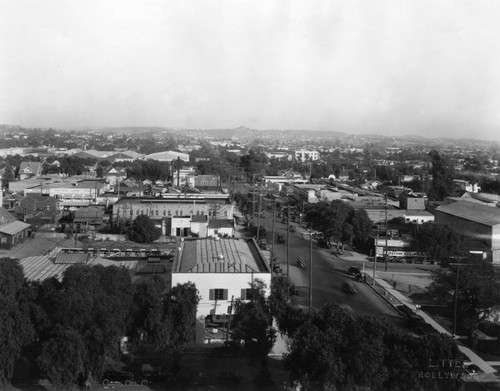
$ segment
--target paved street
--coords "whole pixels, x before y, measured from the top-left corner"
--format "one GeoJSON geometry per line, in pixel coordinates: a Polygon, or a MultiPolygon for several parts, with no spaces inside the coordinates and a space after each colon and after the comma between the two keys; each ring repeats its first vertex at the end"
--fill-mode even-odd
{"type": "MultiPolygon", "coordinates": [[[[344,259],[318,247],[313,239],[313,274],[312,278],[313,284],[313,307],[320,308],[327,303],[332,302],[351,308],[356,313],[387,317],[399,322],[401,318],[400,314],[385,300],[374,293],[371,287],[366,284],[357,282],[347,274],[347,268],[353,264],[359,265],[359,259],[355,260],[344,259]],[[356,294],[347,293],[342,288],[344,282],[348,282],[358,290],[356,294]]],[[[299,296],[295,298],[296,303],[303,306],[309,306],[309,274],[310,242],[308,233],[302,228],[293,223],[296,228],[297,232],[290,232],[289,265],[290,277],[299,292],[299,296]],[[302,269],[297,264],[298,256],[304,260],[308,268],[302,269]]],[[[287,244],[274,244],[274,251],[285,273],[287,272],[287,244]]],[[[272,216],[270,213],[261,219],[261,225],[267,229],[268,250],[271,250],[272,226],[272,216]]],[[[286,238],[287,232],[287,226],[276,217],[275,224],[275,235],[280,234],[286,238]]]]}

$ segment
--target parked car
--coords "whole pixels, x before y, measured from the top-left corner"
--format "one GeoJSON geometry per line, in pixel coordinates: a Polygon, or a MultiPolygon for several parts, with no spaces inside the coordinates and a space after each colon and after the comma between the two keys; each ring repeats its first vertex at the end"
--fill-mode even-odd
{"type": "Polygon", "coordinates": [[[128,385],[132,384],[135,380],[134,381],[134,376],[132,372],[124,371],[105,371],[102,377],[101,384],[105,386],[106,386],[112,383],[121,383],[127,385],[128,385]]]}
{"type": "Polygon", "coordinates": [[[361,275],[361,272],[359,268],[353,266],[348,268],[347,273],[354,276],[361,275]]]}

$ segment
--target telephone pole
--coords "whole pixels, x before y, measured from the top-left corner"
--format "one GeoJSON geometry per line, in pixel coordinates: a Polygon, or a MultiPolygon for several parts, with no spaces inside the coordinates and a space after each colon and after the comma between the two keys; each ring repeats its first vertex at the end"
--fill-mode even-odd
{"type": "Polygon", "coordinates": [[[388,213],[387,215],[388,203],[387,195],[386,193],[385,200],[385,250],[384,252],[385,268],[386,273],[388,269],[388,213]]]}
{"type": "Polygon", "coordinates": [[[262,201],[262,188],[263,187],[259,186],[259,204],[258,215],[258,219],[257,238],[257,242],[259,242],[260,236],[261,217],[261,213],[262,207],[261,209],[262,201]]]}
{"type": "Polygon", "coordinates": [[[290,263],[289,262],[290,242],[290,222],[289,209],[289,205],[287,205],[287,254],[287,278],[288,282],[290,281],[289,272],[290,263]]]}
{"type": "Polygon", "coordinates": [[[274,262],[274,253],[275,233],[275,221],[276,201],[276,197],[274,200],[272,220],[272,233],[271,252],[271,263],[270,261],[271,266],[271,270],[273,270],[274,262]]]}
{"type": "Polygon", "coordinates": [[[309,228],[310,244],[310,252],[309,257],[310,255],[309,264],[309,313],[311,313],[312,305],[312,276],[313,270],[312,272],[313,266],[313,256],[312,235],[312,227],[309,228]]]}

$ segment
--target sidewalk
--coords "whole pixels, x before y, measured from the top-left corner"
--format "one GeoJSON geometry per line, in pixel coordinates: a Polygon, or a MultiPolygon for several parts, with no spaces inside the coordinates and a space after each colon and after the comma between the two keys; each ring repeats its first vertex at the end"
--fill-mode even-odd
{"type": "MultiPolygon", "coordinates": [[[[460,351],[469,358],[469,360],[480,368],[486,375],[490,375],[488,381],[496,380],[499,381],[497,377],[493,375],[498,371],[490,365],[469,348],[463,345],[460,341],[456,341],[457,346],[460,351]]],[[[391,285],[381,278],[376,276],[376,282],[381,286],[389,293],[399,301],[409,307],[414,311],[416,310],[412,300],[391,287],[391,285]]],[[[415,313],[423,318],[425,322],[431,325],[439,332],[447,335],[453,337],[451,333],[446,330],[424,311],[421,310],[415,313]]]]}

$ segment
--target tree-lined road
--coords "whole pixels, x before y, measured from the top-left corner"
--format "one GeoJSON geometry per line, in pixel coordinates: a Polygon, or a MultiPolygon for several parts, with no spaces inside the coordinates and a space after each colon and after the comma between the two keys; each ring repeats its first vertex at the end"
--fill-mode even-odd
{"type": "MultiPolygon", "coordinates": [[[[317,309],[330,302],[348,306],[357,314],[363,314],[390,318],[396,321],[401,318],[399,313],[373,290],[369,285],[355,281],[353,277],[347,274],[347,268],[353,265],[362,268],[361,262],[354,262],[332,254],[326,250],[319,248],[313,239],[313,293],[313,307],[317,309]],[[355,294],[345,292],[342,288],[344,282],[348,282],[358,290],[355,294]]],[[[304,232],[303,228],[297,228],[297,232],[290,232],[289,266],[291,281],[295,284],[299,294],[294,300],[298,305],[309,306],[309,270],[310,248],[309,234],[304,232]],[[306,270],[301,268],[297,265],[298,257],[302,258],[307,266],[306,270]]],[[[274,253],[282,266],[283,272],[287,273],[287,243],[279,244],[275,240],[274,253]]],[[[261,226],[267,230],[268,250],[271,250],[272,232],[272,216],[266,215],[261,221],[261,226]]],[[[275,239],[279,233],[286,238],[287,232],[287,224],[281,222],[281,218],[275,218],[275,239]]]]}

